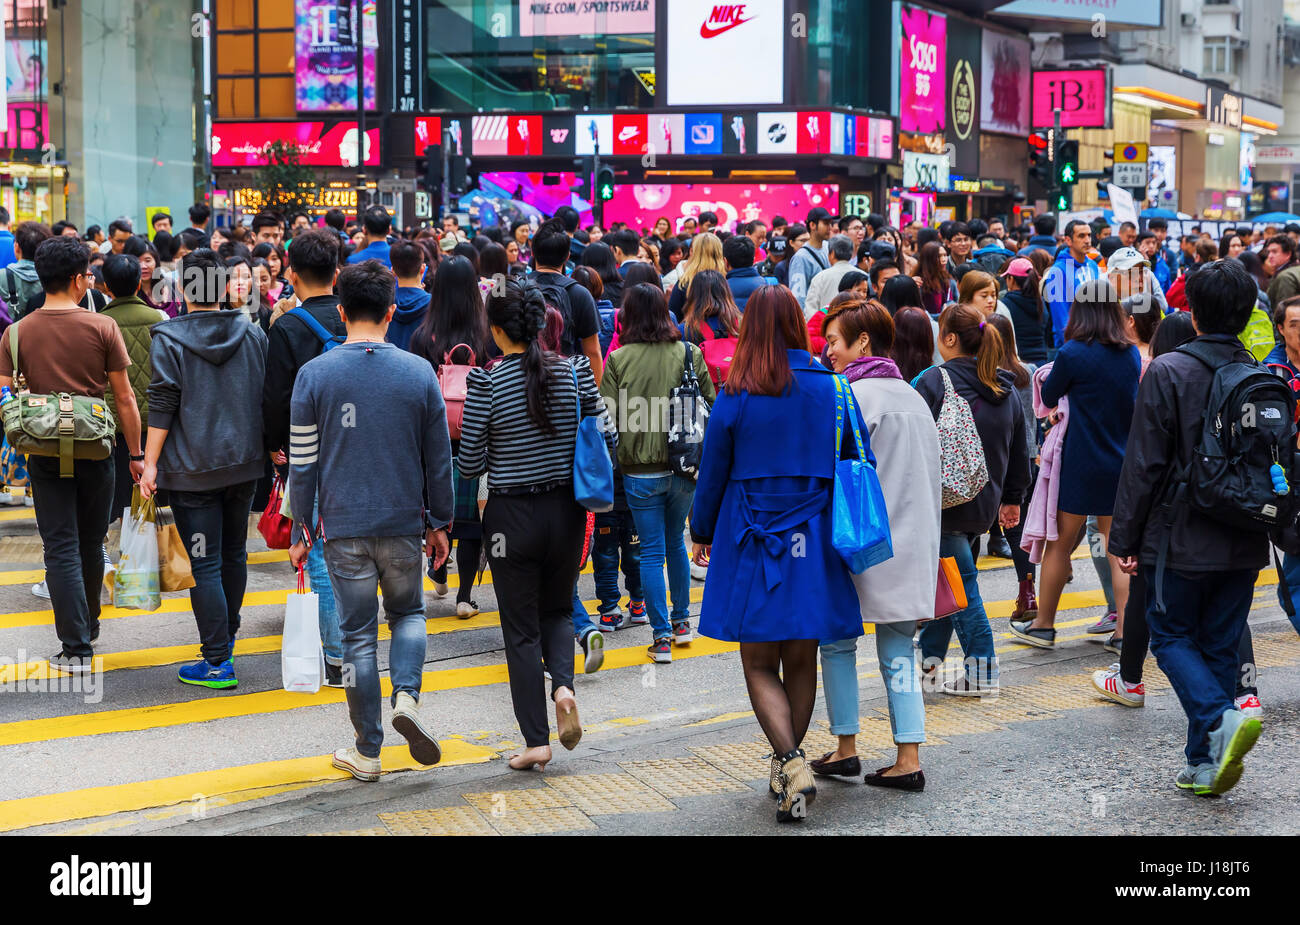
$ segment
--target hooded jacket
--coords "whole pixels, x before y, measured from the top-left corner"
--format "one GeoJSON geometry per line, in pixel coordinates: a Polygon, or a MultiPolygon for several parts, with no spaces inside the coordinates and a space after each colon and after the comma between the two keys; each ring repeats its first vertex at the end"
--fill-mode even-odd
{"type": "Polygon", "coordinates": [[[1025,246],[1018,251],[1018,256],[1027,256],[1031,252],[1038,249],[1044,249],[1054,253],[1057,245],[1057,241],[1053,236],[1047,235],[1034,235],[1029,240],[1025,246]]]}
{"type": "MultiPolygon", "coordinates": [[[[1168,537],[1167,569],[1197,573],[1263,568],[1268,564],[1270,543],[1267,535],[1229,527],[1182,504],[1171,520],[1161,502],[1167,481],[1185,471],[1199,442],[1214,372],[1190,354],[1174,351],[1154,359],[1141,379],[1116,497],[1108,551],[1118,557],[1137,557],[1143,567],[1154,567],[1161,544],[1168,537]]],[[[1213,348],[1220,366],[1232,360],[1254,362],[1237,338],[1224,333],[1198,336],[1196,342],[1213,348]]]]}
{"type": "Polygon", "coordinates": [[[150,352],[152,376],[148,391],[150,426],[169,430],[158,464],[159,488],[188,491],[210,491],[258,479],[264,472],[265,458],[262,442],[262,394],[266,365],[267,335],[239,310],[216,310],[191,313],[153,325],[150,352]]]}
{"type": "MultiPolygon", "coordinates": [[[[307,324],[294,315],[284,314],[269,330],[262,418],[265,432],[265,449],[270,452],[286,449],[288,445],[291,399],[298,372],[303,365],[323,352],[324,344],[307,324]]],[[[333,336],[346,336],[346,329],[339,315],[337,296],[331,294],[307,298],[300,305],[333,336]]]]}
{"type": "Polygon", "coordinates": [[[970,256],[970,260],[980,269],[995,276],[999,273],[1005,263],[1017,254],[1001,245],[995,244],[974,250],[970,256]]]}
{"type": "Polygon", "coordinates": [[[12,233],[9,229],[0,229],[0,269],[9,266],[15,261],[16,257],[14,246],[14,237],[12,233]]]}
{"type": "Polygon", "coordinates": [[[1048,351],[1052,341],[1051,315],[1044,307],[1041,318],[1037,317],[1038,310],[1033,299],[1022,291],[1008,290],[1001,295],[1001,301],[1006,307],[1014,328],[1017,354],[1021,361],[1042,365],[1048,361],[1048,351]]]}
{"type": "Polygon", "coordinates": [[[0,297],[9,307],[11,318],[16,321],[27,313],[27,302],[34,295],[44,292],[32,260],[24,258],[16,261],[0,270],[0,297]],[[10,281],[11,274],[13,278],[12,287],[10,281]]]}
{"type": "Polygon", "coordinates": [[[395,314],[386,332],[387,341],[404,350],[410,350],[410,341],[415,330],[424,319],[432,296],[423,289],[416,287],[399,286],[397,289],[395,314]]]}
{"type": "Polygon", "coordinates": [[[1067,325],[1070,306],[1076,292],[1084,282],[1098,279],[1102,276],[1098,264],[1090,258],[1078,263],[1072,256],[1068,248],[1063,248],[1044,275],[1041,290],[1044,303],[1050,310],[1054,347],[1058,348],[1064,344],[1064,331],[1067,325]]]}
{"type": "Polygon", "coordinates": [[[925,371],[915,386],[937,422],[944,399],[944,385],[940,370],[947,370],[958,396],[968,401],[984,451],[989,480],[975,499],[942,511],[941,525],[943,533],[984,534],[997,518],[999,505],[1021,505],[1030,484],[1030,467],[1022,409],[1012,374],[1004,370],[998,370],[998,380],[1003,388],[1002,395],[995,394],[979,378],[974,357],[959,357],[925,371]]]}

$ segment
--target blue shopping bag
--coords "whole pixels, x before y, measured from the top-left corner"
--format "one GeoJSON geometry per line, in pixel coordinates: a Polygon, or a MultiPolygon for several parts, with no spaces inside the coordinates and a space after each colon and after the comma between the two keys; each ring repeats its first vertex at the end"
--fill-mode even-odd
{"type": "Polygon", "coordinates": [[[614,471],[601,426],[602,418],[594,416],[583,418],[576,369],[571,369],[575,388],[578,422],[572,471],[575,500],[584,508],[594,513],[600,513],[612,510],[614,503],[614,471]]]}
{"type": "Polygon", "coordinates": [[[892,543],[885,500],[874,465],[867,459],[851,389],[843,376],[835,375],[837,393],[836,412],[837,421],[835,449],[836,461],[832,502],[832,545],[853,574],[857,574],[892,557],[892,543]],[[840,459],[844,425],[846,415],[851,425],[857,449],[857,458],[845,460],[840,459]]]}

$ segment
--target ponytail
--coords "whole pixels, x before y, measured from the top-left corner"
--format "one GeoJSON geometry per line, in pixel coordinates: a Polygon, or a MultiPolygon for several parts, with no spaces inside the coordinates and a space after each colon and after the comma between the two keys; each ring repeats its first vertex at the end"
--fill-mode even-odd
{"type": "Polygon", "coordinates": [[[959,303],[948,306],[941,314],[938,321],[941,337],[951,333],[957,337],[962,354],[975,357],[978,377],[982,383],[996,395],[1003,395],[1004,389],[997,376],[1005,348],[1004,339],[994,325],[988,324],[982,312],[969,304],[959,303]]]}
{"type": "Polygon", "coordinates": [[[488,299],[487,312],[489,322],[502,329],[510,340],[526,345],[522,362],[525,378],[526,407],[529,417],[536,426],[548,433],[556,433],[556,427],[549,414],[552,401],[552,379],[549,368],[556,360],[556,355],[547,350],[541,339],[546,326],[548,309],[541,291],[534,283],[510,276],[505,282],[505,295],[497,295],[495,289],[488,299]]]}

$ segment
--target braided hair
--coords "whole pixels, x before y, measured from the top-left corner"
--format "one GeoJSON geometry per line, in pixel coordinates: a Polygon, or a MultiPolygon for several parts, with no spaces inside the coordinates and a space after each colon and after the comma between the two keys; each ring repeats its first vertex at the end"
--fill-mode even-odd
{"type": "Polygon", "coordinates": [[[556,433],[556,428],[549,415],[553,393],[551,367],[563,361],[558,355],[546,349],[541,339],[547,320],[547,305],[542,291],[535,283],[519,277],[508,277],[505,282],[505,293],[500,295],[495,287],[487,300],[487,314],[489,323],[501,329],[511,341],[525,345],[523,364],[528,415],[536,426],[548,433],[556,433]]]}

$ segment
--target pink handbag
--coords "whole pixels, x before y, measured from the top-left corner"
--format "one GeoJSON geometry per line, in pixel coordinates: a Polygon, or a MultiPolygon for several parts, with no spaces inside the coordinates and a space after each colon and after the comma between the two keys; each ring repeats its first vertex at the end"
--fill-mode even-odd
{"type": "Polygon", "coordinates": [[[935,610],[935,619],[944,618],[965,609],[968,603],[961,575],[954,557],[940,557],[938,564],[935,610]]]}

